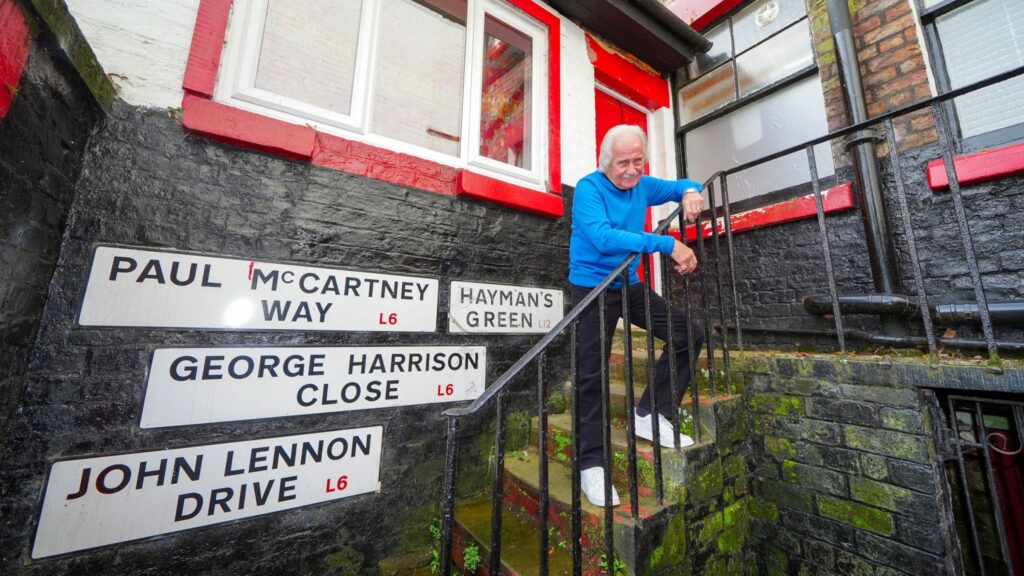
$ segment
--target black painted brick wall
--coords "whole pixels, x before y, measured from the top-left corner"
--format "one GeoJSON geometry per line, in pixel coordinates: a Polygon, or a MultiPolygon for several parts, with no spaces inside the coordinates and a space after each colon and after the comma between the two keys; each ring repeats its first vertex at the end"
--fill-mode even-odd
{"type": "MultiPolygon", "coordinates": [[[[31,365],[26,391],[7,446],[16,448],[4,462],[0,572],[20,574],[335,574],[354,567],[367,574],[381,558],[429,541],[428,526],[439,498],[445,424],[442,404],[164,430],[138,429],[144,380],[152,350],[164,346],[426,344],[483,344],[488,346],[488,380],[492,380],[529,348],[539,336],[447,336],[448,280],[484,281],[564,288],[568,238],[566,220],[545,218],[478,202],[419,191],[215,143],[189,135],[164,112],[116,104],[106,123],[91,141],[31,365]],[[70,558],[30,563],[27,559],[45,475],[53,459],[223,442],[383,424],[385,432],[380,493],[75,555],[70,558]],[[278,332],[209,332],[182,330],[86,329],[74,325],[94,244],[111,243],[439,278],[442,284],[436,335],[278,332]]],[[[471,436],[485,424],[468,423],[462,435],[471,436]]],[[[559,377],[568,368],[552,361],[550,370],[559,377]]],[[[518,384],[527,399],[532,381],[518,384]]]]}
{"type": "Polygon", "coordinates": [[[100,114],[94,102],[53,42],[45,33],[32,47],[14,100],[7,116],[0,121],[0,267],[0,368],[0,437],[6,429],[12,411],[17,405],[30,349],[36,336],[51,277],[57,262],[62,234],[89,135],[100,114]]]}

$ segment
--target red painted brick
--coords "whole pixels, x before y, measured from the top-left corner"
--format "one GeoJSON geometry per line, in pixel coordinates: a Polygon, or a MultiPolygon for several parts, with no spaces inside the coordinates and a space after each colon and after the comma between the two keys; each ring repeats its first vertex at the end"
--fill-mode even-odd
{"type": "Polygon", "coordinates": [[[194,94],[186,92],[182,105],[183,111],[182,123],[188,129],[216,140],[288,157],[308,160],[313,152],[315,131],[307,126],[292,124],[228,106],[194,94]]]}
{"type": "Polygon", "coordinates": [[[192,92],[210,97],[213,95],[232,0],[201,0],[199,7],[196,24],[193,34],[182,87],[192,92]]]}
{"type": "Polygon", "coordinates": [[[22,73],[27,60],[32,39],[25,17],[17,3],[13,0],[0,0],[0,119],[5,117],[16,94],[22,73]]]}
{"type": "MultiPolygon", "coordinates": [[[[1018,144],[1005,147],[962,156],[954,158],[954,164],[958,181],[963,185],[991,180],[1011,175],[1024,173],[1024,144],[1018,144]]],[[[933,190],[938,190],[948,187],[948,179],[945,166],[941,158],[927,164],[927,170],[929,185],[933,190]]]]}

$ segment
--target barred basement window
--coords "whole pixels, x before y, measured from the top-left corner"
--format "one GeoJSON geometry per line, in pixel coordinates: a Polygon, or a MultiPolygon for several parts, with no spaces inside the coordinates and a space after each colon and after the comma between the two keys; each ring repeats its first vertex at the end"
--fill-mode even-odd
{"type": "MultiPolygon", "coordinates": [[[[695,61],[677,73],[679,122],[684,131],[684,152],[688,176],[701,181],[715,173],[828,133],[824,98],[816,66],[809,22],[803,0],[755,0],[704,33],[714,43],[710,52],[698,55],[695,61]]],[[[730,201],[735,202],[807,183],[810,179],[805,153],[799,152],[728,177],[730,201]]],[[[826,143],[815,147],[819,176],[825,178],[835,173],[830,146],[826,143]]]]}
{"type": "MultiPolygon", "coordinates": [[[[921,0],[921,13],[939,86],[943,93],[1024,65],[1024,13],[1019,0],[921,0]]],[[[1019,102],[1019,96],[1024,90],[1024,77],[1018,77],[954,99],[955,124],[964,147],[972,150],[1005,144],[1024,139],[1024,109],[1019,102]]]]}
{"type": "Polygon", "coordinates": [[[293,123],[308,124],[321,131],[456,167],[472,166],[483,173],[536,190],[544,190],[547,177],[547,77],[548,41],[546,28],[513,7],[498,0],[238,0],[234,5],[214,97],[221,102],[293,123]]]}

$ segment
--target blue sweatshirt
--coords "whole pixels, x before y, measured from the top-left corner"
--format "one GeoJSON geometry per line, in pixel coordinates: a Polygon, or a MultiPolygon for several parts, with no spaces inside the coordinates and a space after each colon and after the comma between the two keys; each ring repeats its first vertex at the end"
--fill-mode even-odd
{"type": "MultiPolygon", "coordinates": [[[[670,201],[679,202],[688,188],[702,189],[701,184],[691,180],[669,181],[643,175],[637,185],[629,190],[619,190],[601,171],[595,171],[580,180],[575,190],[573,201],[570,246],[569,280],[574,286],[593,287],[600,283],[613,269],[632,253],[648,254],[658,252],[668,255],[672,253],[675,241],[673,237],[644,232],[646,209],[670,201]]],[[[629,284],[639,283],[637,270],[641,262],[638,258],[629,267],[629,284]]],[[[618,287],[622,282],[615,281],[612,286],[618,287]]]]}

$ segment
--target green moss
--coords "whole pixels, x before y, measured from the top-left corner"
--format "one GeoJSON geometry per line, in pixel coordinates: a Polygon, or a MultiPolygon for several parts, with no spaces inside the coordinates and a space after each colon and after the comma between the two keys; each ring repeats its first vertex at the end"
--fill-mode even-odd
{"type": "Polygon", "coordinates": [[[662,536],[660,544],[653,549],[648,557],[646,564],[646,573],[651,574],[665,573],[669,569],[688,566],[687,557],[687,545],[686,522],[683,514],[675,514],[666,527],[662,536]]]}
{"type": "Polygon", "coordinates": [[[757,412],[764,412],[778,416],[799,416],[804,414],[804,399],[796,396],[778,396],[771,394],[757,394],[748,397],[746,402],[752,411],[757,412]]]}
{"type": "Polygon", "coordinates": [[[508,451],[519,450],[527,446],[530,441],[531,417],[529,412],[525,411],[518,411],[507,414],[506,424],[506,434],[505,449],[508,451]]]}
{"type": "Polygon", "coordinates": [[[796,469],[797,467],[797,462],[790,460],[782,461],[781,469],[782,473],[782,477],[786,482],[795,483],[799,481],[796,469]]]}
{"type": "Polygon", "coordinates": [[[726,477],[734,477],[744,475],[746,474],[746,461],[743,454],[736,454],[724,460],[723,465],[723,472],[726,477]]]}
{"type": "Polygon", "coordinates": [[[723,489],[723,471],[721,463],[718,459],[708,464],[706,468],[700,471],[689,485],[692,499],[698,501],[715,496],[721,493],[723,489]]]}
{"type": "Polygon", "coordinates": [[[748,506],[751,516],[773,522],[778,522],[780,518],[778,508],[774,503],[765,501],[751,497],[748,506]]]}
{"type": "Polygon", "coordinates": [[[561,390],[550,392],[547,404],[549,413],[554,414],[561,414],[566,411],[568,404],[567,396],[565,392],[561,390]]]}
{"type": "Polygon", "coordinates": [[[855,499],[868,504],[896,512],[913,504],[914,494],[908,489],[887,484],[864,478],[852,477],[850,481],[851,496],[855,499]]]}
{"type": "Polygon", "coordinates": [[[428,547],[432,544],[429,531],[424,528],[441,517],[436,505],[429,505],[409,510],[401,517],[398,523],[402,543],[401,550],[406,551],[428,547]]]}
{"type": "Polygon", "coordinates": [[[347,529],[341,529],[337,536],[338,548],[333,552],[324,557],[324,561],[331,570],[331,573],[337,576],[358,576],[362,570],[364,555],[347,543],[351,540],[351,535],[347,529]]]}
{"type": "Polygon", "coordinates": [[[768,572],[769,576],[788,576],[788,558],[785,553],[777,549],[773,549],[769,555],[768,568],[768,572]]]}
{"type": "Polygon", "coordinates": [[[766,451],[775,458],[781,460],[794,458],[797,454],[795,444],[792,440],[771,436],[765,436],[763,440],[766,451]]]}
{"type": "Polygon", "coordinates": [[[105,109],[109,110],[117,89],[107,76],[63,0],[29,0],[56,38],[80,76],[100,105],[105,109]]]}
{"type": "Polygon", "coordinates": [[[723,512],[719,511],[706,518],[701,525],[698,535],[698,540],[702,543],[707,543],[714,542],[724,529],[724,516],[723,512]]]}
{"type": "Polygon", "coordinates": [[[925,438],[898,432],[886,431],[851,425],[845,425],[844,430],[844,436],[848,447],[893,457],[921,462],[928,462],[928,452],[925,438]]]}
{"type": "Polygon", "coordinates": [[[818,508],[821,515],[845,524],[887,536],[892,535],[894,528],[892,516],[888,513],[868,506],[821,496],[818,501],[818,508]]]}

